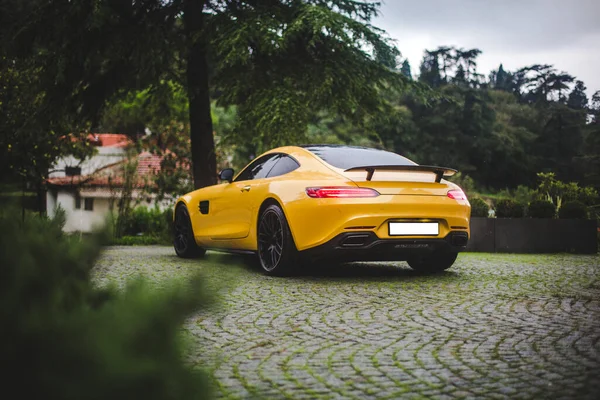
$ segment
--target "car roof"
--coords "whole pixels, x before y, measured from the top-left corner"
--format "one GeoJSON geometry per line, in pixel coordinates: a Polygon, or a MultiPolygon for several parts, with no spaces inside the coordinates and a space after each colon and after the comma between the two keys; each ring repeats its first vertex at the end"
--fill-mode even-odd
{"type": "MultiPolygon", "coordinates": [[[[314,148],[345,148],[360,149],[375,150],[379,150],[381,149],[371,148],[373,147],[356,146],[340,144],[303,144],[305,145],[300,145],[295,147],[305,148],[303,149],[314,148]]],[[[383,151],[387,151],[385,150],[380,150],[383,151]]]]}

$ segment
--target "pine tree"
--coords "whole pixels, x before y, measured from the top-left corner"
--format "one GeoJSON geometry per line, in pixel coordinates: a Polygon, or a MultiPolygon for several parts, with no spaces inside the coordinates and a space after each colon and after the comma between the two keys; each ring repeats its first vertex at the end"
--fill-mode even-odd
{"type": "Polygon", "coordinates": [[[570,108],[578,110],[582,110],[587,108],[588,104],[588,100],[587,96],[585,92],[587,89],[582,81],[578,80],[575,86],[568,96],[567,104],[570,108]]]}
{"type": "Polygon", "coordinates": [[[465,85],[466,83],[466,75],[464,67],[462,65],[458,65],[455,75],[453,79],[453,82],[459,85],[465,85]]]}
{"type": "Polygon", "coordinates": [[[410,63],[409,62],[407,58],[402,64],[401,71],[402,74],[408,78],[412,80],[412,76],[410,63]]]}
{"type": "Polygon", "coordinates": [[[442,79],[440,71],[440,66],[438,60],[438,56],[433,52],[426,51],[420,66],[420,72],[419,81],[426,83],[433,88],[439,87],[442,83],[442,79]]]}
{"type": "Polygon", "coordinates": [[[498,90],[503,90],[508,91],[509,89],[509,74],[507,74],[503,67],[503,63],[502,65],[501,63],[496,74],[494,88],[498,90]]]}

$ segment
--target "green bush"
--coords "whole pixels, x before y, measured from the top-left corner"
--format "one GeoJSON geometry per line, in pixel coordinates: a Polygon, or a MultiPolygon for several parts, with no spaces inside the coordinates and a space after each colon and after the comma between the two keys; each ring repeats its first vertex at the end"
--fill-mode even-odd
{"type": "Polygon", "coordinates": [[[528,216],[532,218],[554,218],[556,214],[556,209],[553,203],[549,201],[545,200],[534,200],[529,204],[528,211],[528,216]]]}
{"type": "Polygon", "coordinates": [[[7,211],[0,215],[0,354],[3,363],[8,366],[3,374],[3,389],[7,393],[18,393],[19,397],[69,400],[90,399],[195,399],[208,397],[206,376],[182,362],[183,341],[180,332],[182,323],[205,302],[198,278],[187,284],[156,292],[139,280],[120,290],[113,288],[98,288],[90,279],[91,270],[101,250],[100,244],[107,236],[92,235],[82,239],[62,234],[60,221],[50,221],[37,217],[28,217],[22,222],[19,213],[7,211]]]}
{"type": "Polygon", "coordinates": [[[482,199],[477,197],[470,199],[471,209],[471,217],[488,217],[490,208],[488,204],[482,199]]]}
{"type": "Polygon", "coordinates": [[[558,215],[559,213],[559,218],[564,219],[588,219],[588,211],[586,205],[579,201],[570,201],[563,204],[559,210],[558,215]]]}
{"type": "Polygon", "coordinates": [[[469,175],[463,175],[460,171],[453,176],[448,180],[458,185],[463,191],[467,196],[471,194],[476,192],[475,182],[469,175]]]}
{"type": "Polygon", "coordinates": [[[172,208],[168,208],[163,211],[157,207],[153,208],[147,208],[142,206],[134,209],[127,215],[122,217],[122,232],[123,236],[135,236],[140,235],[158,238],[159,243],[163,243],[170,240],[171,234],[173,213],[172,208]]]}
{"type": "Polygon", "coordinates": [[[503,199],[496,202],[495,209],[496,217],[501,218],[522,218],[524,215],[524,209],[523,205],[514,201],[510,199],[503,199]]]}
{"type": "Polygon", "coordinates": [[[537,175],[540,182],[537,190],[539,198],[548,198],[556,204],[558,205],[559,199],[563,202],[579,201],[588,206],[596,205],[600,200],[600,196],[596,190],[592,187],[579,187],[578,183],[572,182],[567,183],[557,180],[554,173],[538,173],[537,175]]]}

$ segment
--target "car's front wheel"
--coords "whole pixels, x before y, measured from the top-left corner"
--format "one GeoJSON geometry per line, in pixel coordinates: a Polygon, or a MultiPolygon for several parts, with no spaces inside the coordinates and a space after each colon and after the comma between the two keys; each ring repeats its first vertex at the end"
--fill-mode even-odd
{"type": "Polygon", "coordinates": [[[447,251],[438,251],[425,256],[419,256],[408,260],[408,263],[411,268],[416,271],[426,273],[434,273],[443,271],[451,267],[457,258],[458,253],[447,251]]]}
{"type": "Polygon", "coordinates": [[[174,248],[177,255],[183,258],[195,258],[205,254],[206,250],[200,247],[196,244],[188,211],[186,205],[180,205],[176,208],[173,233],[174,231],[174,248]]]}
{"type": "Polygon", "coordinates": [[[296,266],[297,260],[297,250],[290,231],[288,223],[282,210],[278,205],[269,205],[260,216],[258,224],[257,234],[258,238],[258,255],[261,267],[267,274],[281,276],[290,274],[296,266]]]}

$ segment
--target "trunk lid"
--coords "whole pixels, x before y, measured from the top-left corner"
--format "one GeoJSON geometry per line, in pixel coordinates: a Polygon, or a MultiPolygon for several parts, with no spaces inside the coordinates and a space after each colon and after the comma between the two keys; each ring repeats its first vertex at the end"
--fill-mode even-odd
{"type": "Polygon", "coordinates": [[[408,166],[374,166],[356,167],[341,171],[341,174],[354,182],[360,187],[370,188],[376,190],[382,195],[404,195],[437,196],[447,196],[447,192],[452,188],[445,181],[441,181],[443,176],[451,176],[457,171],[449,168],[429,166],[410,165],[408,166]]]}

